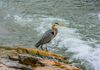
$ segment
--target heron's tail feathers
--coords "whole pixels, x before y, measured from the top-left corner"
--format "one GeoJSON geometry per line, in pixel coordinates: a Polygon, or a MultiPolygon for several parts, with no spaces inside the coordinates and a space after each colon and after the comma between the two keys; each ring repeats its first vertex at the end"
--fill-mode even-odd
{"type": "Polygon", "coordinates": [[[38,48],[41,44],[40,40],[39,42],[35,44],[35,47],[38,48]]]}

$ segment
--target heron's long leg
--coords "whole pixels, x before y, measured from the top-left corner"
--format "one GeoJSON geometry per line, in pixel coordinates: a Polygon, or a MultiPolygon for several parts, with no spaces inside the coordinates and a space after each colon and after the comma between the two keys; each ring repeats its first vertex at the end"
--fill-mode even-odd
{"type": "Polygon", "coordinates": [[[46,51],[48,51],[47,47],[47,43],[46,46],[46,51]]]}
{"type": "Polygon", "coordinates": [[[43,45],[40,46],[42,50],[44,50],[43,47],[43,45]]]}

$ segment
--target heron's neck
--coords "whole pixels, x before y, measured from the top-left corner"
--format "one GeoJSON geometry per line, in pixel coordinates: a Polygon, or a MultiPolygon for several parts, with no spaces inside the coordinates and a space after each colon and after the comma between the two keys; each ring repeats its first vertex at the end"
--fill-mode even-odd
{"type": "Polygon", "coordinates": [[[53,26],[52,24],[52,31],[54,34],[55,36],[57,33],[57,29],[54,24],[53,26]]]}
{"type": "Polygon", "coordinates": [[[54,33],[54,31],[58,29],[54,27],[56,26],[54,25],[52,25],[52,30],[54,33]]]}

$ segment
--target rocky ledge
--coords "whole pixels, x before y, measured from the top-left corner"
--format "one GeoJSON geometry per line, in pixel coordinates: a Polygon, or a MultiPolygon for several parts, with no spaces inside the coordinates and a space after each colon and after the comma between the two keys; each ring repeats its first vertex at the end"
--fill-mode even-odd
{"type": "Polygon", "coordinates": [[[70,64],[66,58],[60,55],[50,52],[48,52],[36,49],[28,48],[16,48],[4,47],[0,47],[0,70],[82,70],[70,64]]]}

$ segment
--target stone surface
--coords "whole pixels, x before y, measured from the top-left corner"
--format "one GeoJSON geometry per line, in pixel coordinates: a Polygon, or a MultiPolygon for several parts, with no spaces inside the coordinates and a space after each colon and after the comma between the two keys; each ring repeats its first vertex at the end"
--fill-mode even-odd
{"type": "Polygon", "coordinates": [[[35,49],[27,48],[20,48],[8,49],[2,48],[0,51],[0,56],[1,54],[0,59],[0,70],[82,70],[74,66],[70,66],[72,65],[65,62],[67,61],[66,58],[65,60],[63,56],[50,52],[43,51],[35,49]]]}

